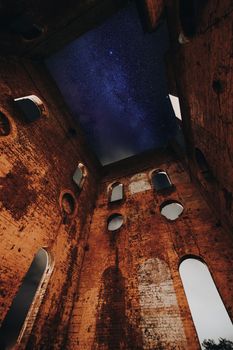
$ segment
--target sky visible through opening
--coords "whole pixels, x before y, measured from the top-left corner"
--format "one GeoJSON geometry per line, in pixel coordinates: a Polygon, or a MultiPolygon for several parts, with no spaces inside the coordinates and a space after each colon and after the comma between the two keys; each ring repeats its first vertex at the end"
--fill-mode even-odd
{"type": "Polygon", "coordinates": [[[169,48],[168,32],[164,22],[154,33],[144,33],[134,2],[130,3],[127,7],[120,11],[100,26],[88,32],[68,45],[45,61],[47,68],[57,84],[73,116],[81,126],[85,133],[88,142],[92,149],[97,155],[103,165],[111,163],[148,150],[164,146],[175,135],[176,127],[175,117],[168,94],[164,61],[164,56],[169,48]]]}
{"type": "Polygon", "coordinates": [[[182,213],[184,209],[182,205],[180,203],[176,202],[171,202],[173,203],[166,204],[161,210],[161,214],[167,218],[167,219],[172,220],[176,220],[182,213]]]}
{"type": "Polygon", "coordinates": [[[219,338],[224,338],[233,341],[233,326],[231,321],[214,283],[214,282],[206,265],[198,260],[189,258],[183,261],[180,266],[180,273],[189,305],[192,316],[200,342],[201,343],[206,339],[213,339],[217,344],[219,338]]]}
{"type": "Polygon", "coordinates": [[[2,324],[0,330],[0,350],[6,350],[13,349],[25,320],[34,298],[36,292],[46,268],[48,263],[48,257],[47,253],[44,249],[40,249],[36,255],[22,283],[2,324]]]}

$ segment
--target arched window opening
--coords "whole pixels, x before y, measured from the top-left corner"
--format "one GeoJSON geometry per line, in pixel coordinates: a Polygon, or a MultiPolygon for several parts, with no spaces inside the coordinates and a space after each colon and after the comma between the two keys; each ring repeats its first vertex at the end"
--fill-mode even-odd
{"type": "Polygon", "coordinates": [[[157,191],[163,190],[164,189],[171,188],[172,186],[172,184],[166,172],[162,170],[157,170],[152,173],[152,180],[153,188],[157,191]]]}
{"type": "Polygon", "coordinates": [[[208,163],[204,155],[200,150],[201,149],[195,148],[195,156],[196,162],[198,166],[200,172],[203,177],[207,180],[209,180],[213,179],[213,176],[208,163]]]}
{"type": "Polygon", "coordinates": [[[85,166],[81,163],[79,163],[75,171],[73,176],[73,180],[79,188],[80,189],[82,188],[85,180],[85,178],[87,174],[87,172],[85,166]]]}
{"type": "Polygon", "coordinates": [[[183,32],[184,32],[185,36],[189,37],[193,37],[196,34],[200,20],[201,15],[202,11],[208,0],[180,0],[179,4],[180,20],[183,32]]]}
{"type": "Polygon", "coordinates": [[[24,37],[22,38],[29,41],[34,40],[38,38],[42,35],[43,31],[43,29],[39,26],[38,25],[33,23],[30,27],[26,28],[25,29],[25,30],[21,32],[21,36],[24,37]]]}
{"type": "Polygon", "coordinates": [[[123,184],[119,183],[115,183],[111,185],[110,189],[110,193],[109,202],[111,202],[111,203],[119,201],[123,199],[123,184]]]}
{"type": "Polygon", "coordinates": [[[7,117],[1,112],[0,113],[0,136],[6,136],[10,134],[11,128],[10,123],[7,117]]]}
{"type": "Polygon", "coordinates": [[[195,258],[186,258],[180,265],[179,270],[185,292],[199,340],[201,345],[205,339],[212,339],[218,342],[218,338],[224,338],[233,341],[233,326],[225,307],[206,264],[195,258]]]}
{"type": "Polygon", "coordinates": [[[48,254],[42,247],[37,253],[33,260],[29,269],[25,276],[21,285],[6,316],[1,326],[0,331],[0,346],[1,350],[5,350],[12,349],[15,345],[19,336],[22,331],[25,321],[35,297],[36,293],[42,285],[45,277],[49,262],[48,254]]]}
{"type": "Polygon", "coordinates": [[[179,98],[176,96],[169,94],[168,96],[170,100],[174,113],[177,119],[182,120],[180,105],[179,98]]]}
{"type": "Polygon", "coordinates": [[[71,193],[67,192],[63,194],[61,198],[61,207],[64,214],[69,216],[74,214],[76,206],[75,198],[74,197],[71,193]]]}
{"type": "Polygon", "coordinates": [[[161,214],[169,220],[173,221],[179,218],[179,217],[182,213],[184,209],[184,207],[178,202],[174,200],[170,200],[163,202],[160,207],[160,210],[161,214]]]}
{"type": "Polygon", "coordinates": [[[120,214],[114,213],[116,214],[112,214],[108,219],[108,230],[111,231],[115,231],[119,229],[120,229],[123,224],[124,220],[122,215],[120,214]]]}
{"type": "Polygon", "coordinates": [[[46,109],[43,103],[37,96],[33,95],[29,95],[29,96],[22,97],[14,99],[15,102],[21,111],[23,115],[24,120],[27,122],[33,122],[37,120],[42,116],[44,116],[48,113],[46,113],[46,109]]]}
{"type": "Polygon", "coordinates": [[[20,16],[12,21],[10,24],[10,27],[13,32],[17,34],[21,35],[22,38],[29,41],[34,40],[40,37],[44,31],[38,24],[33,23],[31,19],[23,15],[24,16],[20,16]]]}

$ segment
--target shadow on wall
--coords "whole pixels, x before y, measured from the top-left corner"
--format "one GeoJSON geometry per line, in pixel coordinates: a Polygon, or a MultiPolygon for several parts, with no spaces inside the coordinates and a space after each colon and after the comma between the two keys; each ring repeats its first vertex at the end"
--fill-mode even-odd
{"type": "Polygon", "coordinates": [[[138,350],[142,349],[142,342],[141,337],[133,328],[130,324],[126,315],[125,300],[125,282],[121,272],[118,267],[113,266],[106,269],[102,276],[102,284],[99,296],[98,314],[97,315],[96,328],[95,341],[92,350],[103,349],[103,348],[111,350],[123,349],[138,350]]]}

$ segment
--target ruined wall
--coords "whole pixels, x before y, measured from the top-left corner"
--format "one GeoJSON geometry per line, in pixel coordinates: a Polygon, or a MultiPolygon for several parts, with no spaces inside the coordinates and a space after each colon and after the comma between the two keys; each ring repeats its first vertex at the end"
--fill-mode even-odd
{"type": "Polygon", "coordinates": [[[178,270],[180,260],[187,255],[195,255],[204,259],[210,270],[227,309],[232,319],[232,290],[225,287],[233,283],[231,275],[233,244],[230,234],[221,228],[212,213],[192,182],[182,165],[167,152],[158,152],[146,160],[138,159],[132,165],[126,161],[119,162],[119,168],[109,166],[111,173],[106,175],[102,182],[91,226],[89,239],[82,272],[78,300],[74,307],[69,335],[69,349],[110,349],[188,349],[193,350],[200,349],[182,285],[178,270]],[[174,186],[169,192],[157,193],[151,188],[150,175],[151,171],[158,168],[166,170],[174,186]],[[184,207],[184,211],[177,221],[169,221],[160,214],[160,205],[167,199],[178,200],[184,207]],[[108,204],[107,186],[116,181],[122,182],[125,187],[125,198],[122,203],[108,204]],[[107,219],[113,213],[121,213],[124,217],[124,223],[120,230],[113,232],[107,231],[107,219]]]}
{"type": "MultiPolygon", "coordinates": [[[[0,321],[2,322],[21,283],[38,249],[44,247],[49,254],[53,268],[44,297],[29,342],[28,349],[44,348],[49,349],[57,348],[64,349],[73,301],[76,297],[78,280],[89,231],[88,229],[95,199],[95,190],[98,179],[98,164],[90,154],[81,133],[73,123],[60,95],[44,72],[43,68],[28,62],[9,57],[0,58],[0,67],[1,83],[0,110],[8,119],[10,123],[10,132],[8,136],[0,135],[0,273],[1,277],[0,294],[0,321]],[[32,94],[37,95],[44,103],[46,115],[35,121],[30,123],[23,120],[21,113],[12,99],[32,94]],[[80,160],[87,167],[87,175],[81,193],[72,179],[73,174],[80,160]],[[61,207],[61,192],[72,192],[75,199],[75,208],[72,215],[65,214],[61,207]]],[[[19,348],[24,348],[28,339],[27,328],[19,348]]],[[[34,312],[28,323],[28,328],[32,327],[32,320],[36,317],[34,312]]]]}
{"type": "Polygon", "coordinates": [[[58,1],[52,0],[48,1],[44,0],[34,0],[33,2],[29,0],[2,0],[0,11],[0,36],[2,52],[7,54],[35,56],[40,58],[52,53],[84,33],[98,25],[121,8],[128,1],[124,0],[80,0],[58,1]]]}
{"type": "MultiPolygon", "coordinates": [[[[229,227],[233,228],[233,207],[232,203],[233,183],[232,178],[233,170],[233,110],[232,77],[233,72],[232,59],[232,31],[233,9],[232,1],[228,0],[220,1],[203,1],[204,6],[198,14],[190,17],[186,13],[186,21],[194,21],[195,29],[192,36],[187,36],[181,45],[178,41],[183,29],[182,24],[185,20],[185,13],[182,20],[179,9],[181,1],[166,1],[168,23],[170,31],[172,49],[170,53],[170,57],[176,77],[177,92],[180,99],[185,134],[188,145],[191,172],[200,185],[200,189],[206,194],[210,204],[214,202],[214,208],[221,221],[229,227]],[[204,155],[212,173],[212,178],[206,181],[198,168],[195,158],[195,148],[199,148],[204,155]]],[[[189,1],[195,7],[198,1],[189,1]]]]}
{"type": "MultiPolygon", "coordinates": [[[[123,162],[107,173],[101,184],[93,218],[92,211],[97,191],[98,165],[88,150],[81,132],[74,126],[62,99],[39,64],[31,63],[11,57],[0,58],[0,110],[11,122],[11,133],[7,136],[0,136],[0,230],[1,240],[0,271],[1,275],[0,296],[0,320],[2,321],[34,256],[40,247],[45,247],[51,257],[51,262],[54,267],[34,324],[32,315],[19,348],[36,349],[167,349],[198,349],[199,346],[178,271],[179,259],[190,254],[202,257],[208,266],[231,318],[233,317],[232,300],[231,277],[233,249],[232,237],[220,224],[233,227],[232,136],[232,6],[231,0],[207,1],[200,17],[196,33],[182,45],[178,42],[181,27],[179,13],[179,1],[166,0],[166,11],[171,37],[171,61],[175,80],[172,84],[180,99],[191,174],[203,190],[210,206],[214,203],[217,219],[208,207],[181,164],[166,153],[158,153],[148,160],[137,159],[133,164],[123,162]],[[13,102],[13,98],[34,94],[41,98],[46,107],[47,115],[32,123],[25,123],[13,102]],[[173,192],[160,194],[152,191],[149,175],[153,168],[161,168],[167,171],[175,187],[173,192]],[[159,206],[167,198],[178,199],[186,209],[176,222],[168,222],[160,213],[159,206]],[[125,199],[122,203],[108,205],[107,186],[117,180],[125,184],[125,199]],[[76,210],[73,216],[64,216],[59,203],[60,193],[66,190],[72,191],[76,199],[76,210]],[[198,170],[194,155],[194,147],[199,148],[205,156],[213,174],[211,181],[207,181],[198,170]],[[71,178],[79,160],[87,166],[88,174],[81,194],[71,178]],[[118,232],[112,233],[107,232],[107,218],[116,211],[124,216],[124,225],[118,232]],[[81,281],[79,277],[85,252],[81,281]]],[[[102,20],[124,3],[120,1],[112,10],[109,1],[85,1],[77,3],[76,14],[72,6],[59,22],[63,7],[54,12],[54,5],[50,3],[49,12],[46,3],[35,1],[33,12],[27,7],[28,14],[38,23],[46,26],[42,36],[34,41],[27,42],[6,32],[1,33],[4,51],[43,57],[102,20]],[[85,13],[83,21],[78,18],[85,13]]],[[[162,9],[162,1],[155,2],[147,1],[148,7],[154,11],[157,5],[162,9]]],[[[28,2],[19,2],[19,7],[28,2]]],[[[7,14],[3,10],[1,19],[7,14]]],[[[12,1],[12,9],[17,3],[12,1]]]]}

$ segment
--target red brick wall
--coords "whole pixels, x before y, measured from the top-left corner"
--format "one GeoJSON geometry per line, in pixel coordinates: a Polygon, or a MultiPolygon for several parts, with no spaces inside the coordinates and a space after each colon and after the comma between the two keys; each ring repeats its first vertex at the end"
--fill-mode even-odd
{"type": "Polygon", "coordinates": [[[228,0],[218,1],[208,1],[199,17],[196,34],[192,38],[188,38],[189,42],[183,45],[178,44],[178,38],[182,29],[179,16],[179,1],[167,1],[167,16],[171,39],[171,48],[170,57],[176,77],[177,90],[180,100],[183,117],[183,125],[189,152],[189,159],[192,176],[196,177],[202,191],[206,196],[210,204],[214,203],[213,208],[221,221],[232,229],[233,225],[233,206],[232,202],[233,186],[232,176],[233,172],[233,122],[232,117],[233,113],[232,78],[233,71],[232,60],[232,31],[233,9],[232,1],[228,0]],[[209,165],[213,175],[213,181],[207,182],[201,177],[195,159],[194,151],[195,147],[199,148],[203,153],[209,165]]]}
{"type": "Polygon", "coordinates": [[[130,172],[130,168],[119,164],[119,176],[117,180],[125,185],[125,200],[121,203],[108,205],[107,186],[116,179],[116,175],[108,175],[102,182],[92,221],[89,240],[89,249],[85,257],[80,283],[79,298],[74,308],[69,336],[69,349],[76,349],[163,349],[199,349],[199,344],[197,340],[178,270],[180,259],[189,254],[202,257],[206,261],[229,313],[232,318],[232,290],[226,288],[232,281],[231,272],[233,245],[231,236],[218,225],[214,216],[190,179],[183,166],[168,153],[157,153],[150,161],[139,166],[137,172],[130,172]],[[171,193],[159,194],[150,188],[149,173],[156,168],[167,170],[175,188],[171,193]],[[184,211],[178,221],[170,222],[161,215],[159,208],[161,203],[169,197],[183,203],[184,211]],[[107,218],[113,213],[121,213],[124,217],[124,224],[118,232],[112,233],[107,230],[107,218]]]}
{"type": "MultiPolygon", "coordinates": [[[[128,164],[128,160],[102,170],[105,175],[99,185],[99,166],[89,151],[82,134],[74,125],[61,97],[47,76],[41,65],[12,57],[0,58],[0,111],[6,114],[11,123],[12,130],[9,136],[0,138],[0,214],[1,256],[0,316],[2,321],[39,247],[45,247],[53,258],[54,268],[28,342],[28,349],[148,349],[200,349],[197,339],[178,270],[180,260],[189,254],[202,257],[208,266],[229,314],[232,320],[232,269],[233,243],[228,228],[233,226],[233,208],[230,197],[233,192],[232,171],[232,134],[232,1],[208,1],[200,19],[196,33],[185,46],[178,43],[178,37],[182,29],[179,20],[178,1],[166,0],[166,12],[171,39],[171,47],[169,67],[172,90],[178,92],[183,116],[183,126],[187,143],[190,180],[188,173],[170,153],[159,152],[148,158],[138,158],[128,164]],[[24,123],[12,99],[35,93],[45,104],[48,115],[30,124],[24,123]],[[161,168],[167,171],[176,189],[171,193],[157,194],[151,189],[149,175],[153,168],[161,168]],[[169,198],[176,199],[182,203],[185,209],[181,217],[175,222],[168,222],[159,212],[160,203],[169,198]],[[77,203],[77,215],[65,220],[59,205],[60,192],[67,189],[74,193],[77,203]],[[120,204],[108,205],[107,186],[117,180],[125,184],[125,200],[120,204]],[[194,156],[195,146],[203,152],[214,175],[211,183],[201,177],[194,156]],[[88,174],[83,190],[80,194],[71,177],[79,160],[87,166],[88,174]],[[117,211],[125,217],[124,226],[116,233],[108,233],[107,228],[107,218],[117,211]],[[96,202],[97,186],[100,193],[96,202]]],[[[89,13],[90,0],[84,7],[87,16],[80,25],[76,15],[73,25],[65,26],[71,12],[60,24],[50,18],[48,14],[38,13],[40,20],[46,19],[49,27],[44,37],[33,43],[18,42],[18,48],[4,36],[6,52],[25,52],[29,55],[46,55],[88,28],[99,22],[110,12],[109,5],[102,5],[89,13]]],[[[19,348],[24,349],[28,338],[24,337],[19,348]]]]}
{"type": "Polygon", "coordinates": [[[87,240],[96,191],[96,183],[98,179],[98,164],[89,153],[81,134],[78,130],[76,135],[70,132],[71,128],[75,129],[70,116],[58,92],[46,77],[42,69],[35,69],[32,64],[12,58],[1,58],[0,109],[10,119],[12,130],[11,135],[0,138],[0,184],[1,188],[0,197],[0,212],[1,258],[0,316],[2,321],[38,249],[44,246],[53,259],[54,267],[30,342],[31,348],[35,349],[37,344],[45,344],[49,347],[56,343],[58,347],[63,348],[61,344],[66,341],[66,330],[68,326],[73,300],[76,296],[78,279],[87,240]],[[19,112],[12,99],[35,93],[44,103],[49,114],[32,123],[24,123],[19,112]],[[72,191],[76,199],[77,212],[75,217],[65,219],[60,207],[59,201],[60,193],[66,190],[72,191]],[[79,161],[86,165],[88,173],[81,194],[71,178],[79,161]]]}

